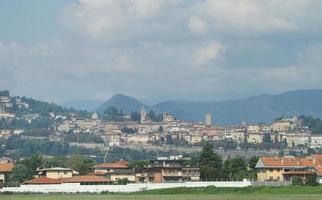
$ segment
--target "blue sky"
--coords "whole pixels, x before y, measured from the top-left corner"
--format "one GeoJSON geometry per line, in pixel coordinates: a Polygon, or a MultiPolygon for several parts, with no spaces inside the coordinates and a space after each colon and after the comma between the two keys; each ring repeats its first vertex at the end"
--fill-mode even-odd
{"type": "Polygon", "coordinates": [[[261,0],[195,0],[191,1],[175,0],[59,0],[1,0],[0,8],[0,89],[9,89],[13,94],[29,96],[40,99],[58,102],[75,99],[105,99],[117,93],[121,93],[140,98],[155,96],[170,99],[201,100],[215,100],[244,97],[266,93],[273,94],[289,90],[312,88],[321,88],[322,82],[322,45],[321,41],[322,33],[322,1],[310,0],[261,0]]]}

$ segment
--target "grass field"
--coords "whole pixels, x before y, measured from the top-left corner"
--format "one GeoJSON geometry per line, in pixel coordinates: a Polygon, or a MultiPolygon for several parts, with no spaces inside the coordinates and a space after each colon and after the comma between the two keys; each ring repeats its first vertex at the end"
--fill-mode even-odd
{"type": "Polygon", "coordinates": [[[0,194],[0,200],[76,200],[322,200],[322,186],[316,187],[309,187],[291,186],[293,187],[271,188],[267,187],[257,188],[216,188],[212,187],[204,188],[178,188],[146,191],[128,194],[52,194],[48,195],[36,194],[0,194]]]}

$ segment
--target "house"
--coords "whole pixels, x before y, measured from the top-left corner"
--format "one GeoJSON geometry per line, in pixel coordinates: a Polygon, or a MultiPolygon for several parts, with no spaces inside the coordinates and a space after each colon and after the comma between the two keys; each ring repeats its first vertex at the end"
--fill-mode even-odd
{"type": "Polygon", "coordinates": [[[94,174],[101,175],[105,176],[111,180],[111,181],[116,182],[119,180],[126,179],[130,182],[135,182],[135,170],[131,168],[128,167],[129,163],[126,161],[120,160],[120,161],[112,163],[105,163],[97,164],[94,168],[94,174]]]}
{"type": "Polygon", "coordinates": [[[321,168],[322,160],[322,154],[317,154],[307,157],[294,157],[290,156],[280,157],[260,157],[256,165],[257,173],[257,179],[260,181],[282,181],[286,180],[287,181],[291,180],[295,177],[299,177],[305,180],[307,176],[311,174],[317,174],[319,183],[322,183],[321,179],[322,175],[322,166],[321,168]]]}
{"type": "Polygon", "coordinates": [[[2,188],[3,187],[6,180],[5,179],[6,175],[11,172],[14,166],[14,164],[12,163],[7,162],[5,163],[0,163],[0,188],[2,188]]]}
{"type": "Polygon", "coordinates": [[[68,168],[54,167],[56,168],[52,168],[38,169],[37,172],[37,176],[35,177],[46,177],[52,179],[70,178],[74,176],[80,174],[72,169],[68,168]]]}
{"type": "Polygon", "coordinates": [[[156,160],[151,160],[149,165],[140,170],[136,174],[137,182],[144,182],[142,183],[149,182],[155,183],[172,182],[195,181],[200,181],[200,175],[199,168],[195,167],[185,166],[184,162],[188,160],[181,157],[174,156],[176,157],[161,157],[156,160]]]}

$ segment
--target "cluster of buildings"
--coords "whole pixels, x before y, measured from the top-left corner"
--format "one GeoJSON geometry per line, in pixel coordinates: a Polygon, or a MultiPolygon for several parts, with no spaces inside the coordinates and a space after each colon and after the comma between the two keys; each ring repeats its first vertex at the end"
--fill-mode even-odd
{"type": "MultiPolygon", "coordinates": [[[[91,185],[114,184],[120,183],[120,181],[125,181],[131,183],[153,183],[176,182],[195,181],[199,181],[200,173],[198,167],[187,166],[184,162],[190,159],[180,156],[172,156],[168,157],[161,157],[155,160],[150,160],[142,166],[130,166],[128,162],[122,160],[112,163],[101,163],[94,166],[91,173],[84,175],[79,175],[79,173],[69,168],[56,167],[52,168],[38,169],[34,178],[23,183],[29,185],[59,184],[66,183],[78,183],[81,185],[91,185]]],[[[4,185],[5,179],[5,174],[10,173],[14,166],[14,163],[0,163],[0,188],[4,185]]]]}
{"type": "Polygon", "coordinates": [[[145,109],[141,109],[141,122],[130,121],[114,122],[102,121],[95,112],[91,119],[66,119],[56,126],[56,130],[65,133],[71,131],[75,133],[85,132],[99,135],[103,138],[107,146],[112,147],[126,144],[137,145],[156,145],[160,146],[167,144],[169,140],[176,141],[182,141],[186,144],[191,145],[197,145],[204,141],[232,141],[238,144],[244,143],[257,144],[262,144],[265,134],[270,136],[272,143],[284,143],[289,148],[305,147],[318,148],[322,147],[322,134],[315,133],[311,133],[308,127],[302,126],[301,120],[297,117],[285,118],[278,120],[269,125],[264,124],[248,125],[242,124],[242,125],[226,127],[212,125],[212,117],[210,113],[206,113],[204,123],[193,123],[176,120],[170,113],[163,113],[163,121],[159,122],[154,122],[148,119],[145,109]],[[133,132],[127,132],[130,128],[133,132]]]}

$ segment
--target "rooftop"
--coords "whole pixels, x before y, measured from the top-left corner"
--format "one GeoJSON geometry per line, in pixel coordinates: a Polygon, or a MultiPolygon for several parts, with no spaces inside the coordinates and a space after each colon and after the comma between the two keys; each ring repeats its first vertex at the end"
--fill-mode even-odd
{"type": "Polygon", "coordinates": [[[14,166],[14,163],[0,163],[0,172],[11,172],[14,166]]]}

